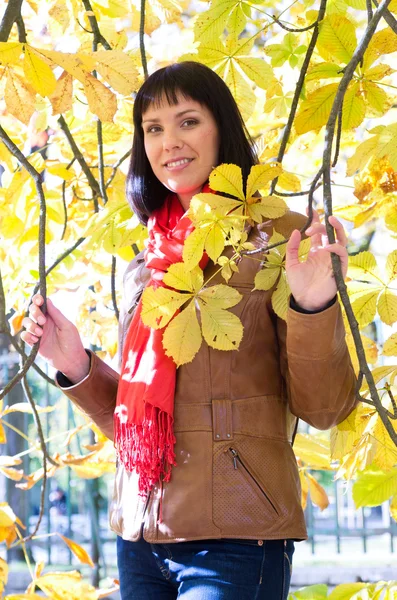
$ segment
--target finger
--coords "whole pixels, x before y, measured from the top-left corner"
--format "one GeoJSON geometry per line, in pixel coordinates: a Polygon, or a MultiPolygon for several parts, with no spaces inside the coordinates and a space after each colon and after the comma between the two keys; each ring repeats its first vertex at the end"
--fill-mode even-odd
{"type": "Polygon", "coordinates": [[[329,241],[326,235],[326,229],[324,225],[319,222],[314,222],[305,232],[311,240],[311,247],[317,247],[321,246],[325,243],[327,244],[329,241]],[[325,240],[324,238],[325,235],[325,240]]]}
{"type": "Polygon", "coordinates": [[[338,241],[339,242],[343,245],[346,246],[348,241],[346,233],[342,224],[334,215],[333,215],[329,217],[329,219],[330,224],[334,227],[336,233],[336,237],[338,241]]]}
{"type": "Polygon", "coordinates": [[[36,324],[38,323],[36,323],[26,316],[22,321],[22,325],[26,330],[28,332],[32,334],[36,337],[40,337],[43,333],[43,329],[36,324]]]}
{"type": "Polygon", "coordinates": [[[28,332],[24,331],[26,332],[22,332],[20,337],[24,342],[30,346],[32,346],[36,343],[37,343],[39,339],[38,337],[33,335],[28,332]]]}
{"type": "Polygon", "coordinates": [[[38,323],[42,325],[46,322],[46,319],[44,315],[38,306],[32,302],[29,307],[29,311],[31,318],[32,318],[38,323]]]}
{"type": "Polygon", "coordinates": [[[44,299],[42,295],[38,293],[32,297],[32,302],[38,306],[42,305],[44,303],[44,299]]]}
{"type": "Polygon", "coordinates": [[[286,269],[288,269],[299,262],[299,257],[298,259],[299,251],[299,247],[301,240],[301,234],[299,230],[295,229],[291,234],[288,242],[286,248],[286,269]]]}

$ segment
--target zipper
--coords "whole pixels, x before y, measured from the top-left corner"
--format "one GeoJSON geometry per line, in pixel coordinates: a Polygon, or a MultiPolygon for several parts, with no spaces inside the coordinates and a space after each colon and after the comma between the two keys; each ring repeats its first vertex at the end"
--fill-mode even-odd
{"type": "Polygon", "coordinates": [[[238,451],[235,448],[231,447],[228,449],[232,458],[234,467],[237,471],[239,464],[243,468],[250,478],[256,485],[272,507],[278,516],[278,511],[276,507],[266,492],[261,485],[254,476],[246,464],[242,459],[238,451]]]}

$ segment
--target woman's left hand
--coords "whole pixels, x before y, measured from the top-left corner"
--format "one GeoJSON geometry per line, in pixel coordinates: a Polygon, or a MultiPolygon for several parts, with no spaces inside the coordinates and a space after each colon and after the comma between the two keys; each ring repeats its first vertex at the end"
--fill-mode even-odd
{"type": "Polygon", "coordinates": [[[322,310],[337,292],[337,288],[333,273],[331,259],[331,251],[340,256],[343,276],[346,277],[348,265],[348,254],[346,249],[347,237],[342,225],[335,216],[329,216],[329,223],[334,227],[336,234],[336,242],[332,244],[329,243],[325,225],[321,223],[317,212],[313,209],[313,218],[311,226],[305,232],[311,241],[311,248],[305,262],[299,262],[298,255],[298,250],[301,239],[300,230],[293,230],[286,248],[286,275],[293,296],[299,306],[307,310],[322,310]]]}

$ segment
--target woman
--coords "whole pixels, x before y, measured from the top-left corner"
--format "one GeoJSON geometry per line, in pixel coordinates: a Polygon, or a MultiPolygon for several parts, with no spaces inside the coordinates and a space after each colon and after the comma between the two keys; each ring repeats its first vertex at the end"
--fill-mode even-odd
{"type": "MultiPolygon", "coordinates": [[[[271,292],[252,291],[260,262],[244,258],[228,283],[242,294],[242,300],[231,310],[243,321],[244,333],[239,351],[220,352],[203,343],[195,358],[175,371],[151,336],[154,331],[141,325],[139,299],[146,284],[158,286],[168,265],[181,261],[183,242],[192,227],[184,216],[193,195],[207,188],[209,174],[216,165],[227,162],[240,165],[245,179],[257,158],[232,95],[222,80],[211,70],[196,62],[182,62],[154,72],[139,90],[134,105],[134,138],[127,190],[130,204],[143,223],[148,223],[149,243],[147,251],[137,256],[128,267],[124,280],[124,297],[120,320],[120,353],[123,357],[120,384],[118,374],[82,345],[77,330],[49,300],[47,316],[40,309],[41,295],[34,296],[22,337],[30,346],[41,338],[40,354],[57,369],[57,385],[113,440],[113,418],[119,457],[109,523],[116,533],[122,599],[244,600],[288,598],[294,540],[307,538],[300,498],[300,486],[296,462],[291,445],[298,417],[323,430],[346,418],[355,406],[355,379],[344,337],[344,328],[330,261],[331,250],[340,256],[345,276],[347,269],[346,237],[342,226],[334,216],[329,219],[336,231],[337,243],[329,244],[316,212],[311,227],[305,232],[311,238],[311,251],[305,264],[298,261],[299,230],[306,218],[291,211],[279,219],[251,228],[248,239],[258,247],[264,247],[274,228],[287,237],[286,271],[292,294],[286,323],[277,317],[271,307],[271,292]],[[142,373],[148,359],[153,369],[142,373]],[[149,405],[152,418],[145,411],[149,405]]],[[[210,262],[203,268],[207,280],[217,267],[210,262]]],[[[223,282],[217,274],[210,284],[223,282]]]]}

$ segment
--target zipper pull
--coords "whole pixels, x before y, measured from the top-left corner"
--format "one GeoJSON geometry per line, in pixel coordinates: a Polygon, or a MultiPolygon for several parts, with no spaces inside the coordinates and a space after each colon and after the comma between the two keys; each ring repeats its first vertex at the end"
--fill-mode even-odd
{"type": "Polygon", "coordinates": [[[230,453],[231,452],[233,459],[234,469],[238,470],[237,469],[238,467],[237,465],[237,461],[239,456],[237,451],[233,448],[229,448],[230,453]]]}

